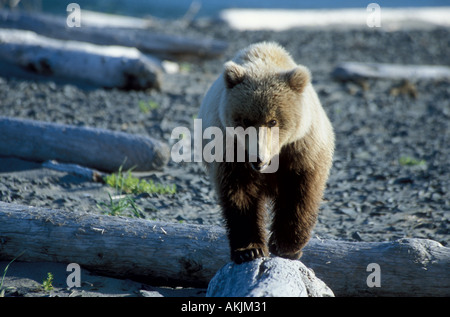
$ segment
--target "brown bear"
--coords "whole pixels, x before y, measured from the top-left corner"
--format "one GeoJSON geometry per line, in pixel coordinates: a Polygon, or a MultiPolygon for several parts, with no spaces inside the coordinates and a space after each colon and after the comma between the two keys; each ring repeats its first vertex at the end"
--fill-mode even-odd
{"type": "MultiPolygon", "coordinates": [[[[210,180],[216,191],[226,225],[232,260],[239,263],[272,254],[290,259],[300,259],[302,249],[308,241],[317,218],[319,206],[332,163],[334,147],[334,133],[330,122],[311,83],[311,76],[308,68],[296,64],[286,50],[276,43],[263,42],[251,45],[237,53],[235,57],[224,65],[224,71],[208,90],[200,108],[198,118],[202,120],[202,131],[206,132],[209,128],[216,127],[221,130],[223,139],[218,139],[216,144],[228,144],[220,153],[219,158],[204,160],[210,180]],[[238,141],[234,137],[231,149],[226,138],[230,128],[237,127],[250,131],[251,126],[257,130],[257,151],[250,151],[248,137],[243,142],[246,155],[244,161],[237,158],[237,149],[229,155],[238,141]],[[271,208],[273,213],[269,242],[266,237],[266,207],[271,208]],[[278,164],[269,172],[265,172],[275,159],[278,164]]],[[[203,150],[208,143],[203,139],[203,150]]]]}

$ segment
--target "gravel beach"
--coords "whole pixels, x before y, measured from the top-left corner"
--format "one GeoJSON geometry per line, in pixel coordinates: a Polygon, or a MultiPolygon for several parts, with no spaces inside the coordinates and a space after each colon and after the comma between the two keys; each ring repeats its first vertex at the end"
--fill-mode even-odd
{"type": "MultiPolygon", "coordinates": [[[[448,80],[414,80],[409,81],[378,79],[341,82],[334,80],[331,74],[337,63],[347,61],[429,65],[450,65],[450,30],[446,28],[401,29],[389,31],[384,29],[306,28],[283,31],[235,31],[223,24],[201,20],[182,30],[183,34],[200,37],[205,35],[227,41],[229,46],[223,57],[211,60],[182,62],[178,74],[164,74],[160,91],[128,91],[77,86],[49,81],[34,81],[0,77],[0,115],[107,129],[151,136],[172,145],[179,140],[170,138],[174,127],[186,127],[193,131],[193,122],[205,92],[220,72],[224,62],[231,58],[236,51],[258,41],[276,41],[285,47],[297,62],[310,68],[315,88],[335,130],[336,136],[336,148],[333,165],[318,220],[312,236],[322,239],[374,242],[395,240],[401,238],[428,238],[448,246],[450,239],[450,130],[450,85],[448,80]]],[[[69,212],[75,210],[102,213],[101,205],[109,201],[109,195],[118,194],[109,186],[66,173],[42,167],[41,162],[31,162],[15,158],[0,157],[0,200],[5,202],[59,209],[69,212]]],[[[177,163],[170,161],[164,170],[145,173],[135,173],[137,177],[166,185],[176,185],[177,194],[142,194],[133,196],[134,201],[141,211],[140,216],[147,219],[200,224],[222,225],[222,218],[214,195],[201,163],[177,163]]],[[[169,33],[182,32],[177,24],[168,22],[158,28],[169,33]]],[[[131,208],[123,214],[133,215],[131,208]]]]}

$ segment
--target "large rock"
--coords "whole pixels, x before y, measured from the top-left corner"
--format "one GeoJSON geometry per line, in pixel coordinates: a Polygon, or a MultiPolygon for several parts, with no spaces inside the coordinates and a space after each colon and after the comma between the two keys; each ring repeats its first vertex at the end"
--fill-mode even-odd
{"type": "Polygon", "coordinates": [[[314,272],[306,267],[303,263],[278,257],[271,258],[265,257],[241,264],[229,263],[224,266],[218,271],[209,284],[206,296],[211,297],[318,297],[335,296],[330,288],[322,281],[315,276],[314,272]]]}

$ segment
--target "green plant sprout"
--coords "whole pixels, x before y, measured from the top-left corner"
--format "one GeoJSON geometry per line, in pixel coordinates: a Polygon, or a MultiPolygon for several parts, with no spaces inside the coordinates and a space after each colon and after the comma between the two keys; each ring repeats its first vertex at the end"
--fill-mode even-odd
{"type": "Polygon", "coordinates": [[[139,105],[140,110],[145,114],[149,113],[151,110],[155,110],[159,108],[159,105],[154,101],[145,101],[141,100],[138,105],[139,105]]]}
{"type": "Polygon", "coordinates": [[[423,160],[419,160],[408,156],[403,156],[399,158],[399,164],[403,166],[418,166],[425,165],[427,161],[423,160]]]}
{"type": "Polygon", "coordinates": [[[181,64],[180,62],[179,68],[180,72],[185,73],[189,73],[192,69],[192,64],[187,62],[182,62],[181,64]]]}
{"type": "Polygon", "coordinates": [[[49,291],[53,290],[53,284],[52,286],[53,280],[53,274],[49,272],[48,274],[47,272],[47,278],[43,280],[42,286],[45,291],[49,291]]]}

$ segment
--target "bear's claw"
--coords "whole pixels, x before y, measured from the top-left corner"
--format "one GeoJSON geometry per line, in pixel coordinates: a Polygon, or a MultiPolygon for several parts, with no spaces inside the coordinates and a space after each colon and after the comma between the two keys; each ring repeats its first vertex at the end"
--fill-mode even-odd
{"type": "Polygon", "coordinates": [[[240,264],[246,262],[265,256],[265,254],[262,248],[249,248],[247,249],[240,249],[233,251],[232,255],[232,259],[236,264],[240,264]]]}

